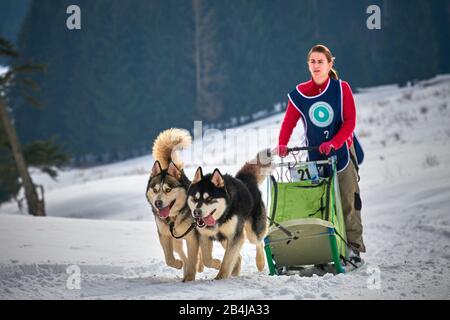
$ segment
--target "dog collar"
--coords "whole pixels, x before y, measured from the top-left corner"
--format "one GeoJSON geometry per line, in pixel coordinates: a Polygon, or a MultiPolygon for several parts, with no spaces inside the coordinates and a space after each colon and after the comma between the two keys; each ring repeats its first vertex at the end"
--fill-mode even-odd
{"type": "Polygon", "coordinates": [[[196,227],[196,222],[194,221],[184,233],[180,236],[176,236],[174,233],[174,231],[175,221],[173,221],[169,223],[169,229],[172,236],[177,239],[183,238],[186,235],[196,227]]]}

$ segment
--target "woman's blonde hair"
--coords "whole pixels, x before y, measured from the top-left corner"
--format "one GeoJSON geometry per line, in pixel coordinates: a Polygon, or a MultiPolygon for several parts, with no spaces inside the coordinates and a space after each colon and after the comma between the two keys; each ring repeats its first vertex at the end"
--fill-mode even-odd
{"type": "MultiPolygon", "coordinates": [[[[326,46],[319,44],[314,46],[310,49],[310,50],[307,57],[307,63],[309,60],[310,56],[313,52],[317,52],[322,53],[326,56],[328,63],[329,63],[333,61],[334,63],[335,56],[334,58],[331,52],[326,46]]],[[[333,68],[332,67],[329,73],[330,78],[336,79],[337,80],[339,79],[337,71],[333,68]]]]}

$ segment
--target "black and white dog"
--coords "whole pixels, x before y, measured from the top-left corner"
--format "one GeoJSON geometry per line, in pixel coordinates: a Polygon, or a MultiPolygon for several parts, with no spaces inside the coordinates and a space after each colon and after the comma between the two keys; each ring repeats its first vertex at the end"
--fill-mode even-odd
{"type": "Polygon", "coordinates": [[[208,266],[211,260],[210,239],[219,240],[225,248],[225,252],[219,272],[215,279],[223,279],[240,274],[241,258],[240,252],[245,239],[256,245],[256,264],[259,271],[263,270],[265,264],[263,239],[267,232],[267,219],[265,207],[258,185],[263,182],[265,177],[263,169],[270,167],[270,159],[268,159],[268,149],[258,153],[256,160],[246,163],[238,172],[235,177],[226,174],[222,175],[217,168],[213,172],[204,176],[200,166],[197,170],[188,191],[188,205],[197,224],[197,229],[200,234],[200,244],[202,249],[204,264],[208,266]]]}

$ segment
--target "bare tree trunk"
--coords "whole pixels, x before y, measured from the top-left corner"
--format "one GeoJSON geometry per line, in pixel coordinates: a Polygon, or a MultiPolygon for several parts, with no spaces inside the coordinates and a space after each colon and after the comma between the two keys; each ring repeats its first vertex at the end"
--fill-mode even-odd
{"type": "Polygon", "coordinates": [[[45,216],[45,211],[43,195],[41,200],[39,198],[25,162],[22,152],[21,147],[15,128],[12,123],[7,110],[5,102],[2,96],[0,94],[0,116],[2,123],[4,129],[11,145],[13,154],[24,189],[28,207],[28,211],[31,215],[40,216],[45,216]]]}

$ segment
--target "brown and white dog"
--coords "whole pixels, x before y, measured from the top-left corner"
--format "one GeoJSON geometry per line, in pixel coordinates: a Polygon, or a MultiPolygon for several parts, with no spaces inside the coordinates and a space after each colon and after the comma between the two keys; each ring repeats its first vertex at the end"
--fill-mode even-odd
{"type": "MultiPolygon", "coordinates": [[[[203,264],[199,247],[199,235],[194,226],[194,221],[187,203],[187,190],[191,182],[186,176],[183,170],[183,163],[178,156],[176,150],[190,147],[191,137],[187,131],[173,128],[163,131],[156,139],[153,146],[153,156],[155,160],[146,189],[146,197],[152,208],[155,218],[159,239],[164,252],[166,264],[171,267],[178,269],[184,268],[183,282],[195,280],[196,271],[203,272],[203,264]],[[183,239],[187,244],[187,257],[183,248],[183,239]],[[178,254],[181,260],[175,258],[174,251],[178,254]]],[[[220,269],[220,261],[214,258],[207,266],[220,269]]],[[[212,250],[212,246],[207,250],[212,250]]]]}

